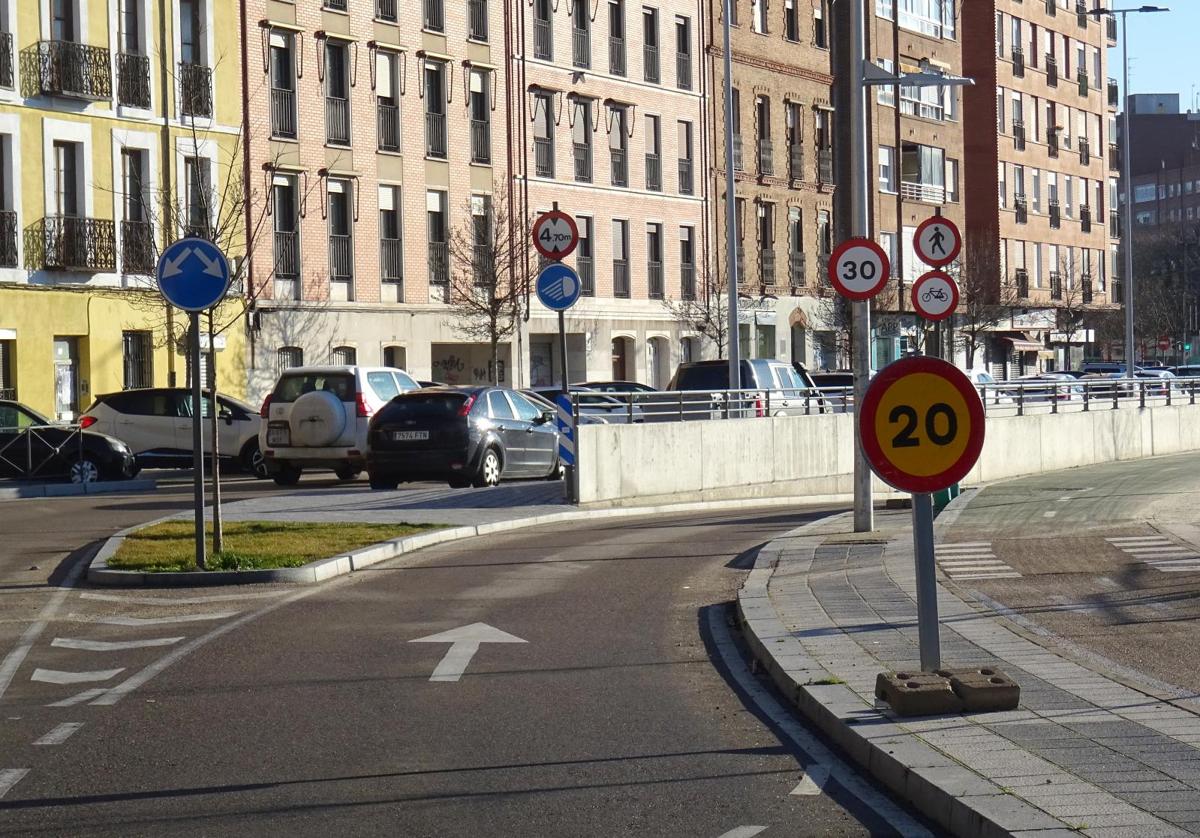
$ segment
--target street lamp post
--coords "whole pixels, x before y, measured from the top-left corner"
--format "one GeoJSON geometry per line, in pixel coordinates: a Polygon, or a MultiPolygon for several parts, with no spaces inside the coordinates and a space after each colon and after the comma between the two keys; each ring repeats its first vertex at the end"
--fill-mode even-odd
{"type": "Polygon", "coordinates": [[[734,153],[734,129],[733,86],[730,31],[733,0],[724,0],[723,32],[725,87],[724,107],[725,115],[726,220],[728,320],[726,339],[729,367],[729,387],[732,391],[741,389],[740,368],[740,333],[738,309],[738,282],[736,252],[738,237],[735,192],[734,153]]]}
{"type": "Polygon", "coordinates": [[[1133,250],[1133,188],[1131,170],[1130,94],[1128,84],[1128,59],[1127,14],[1134,13],[1168,12],[1170,8],[1148,5],[1135,8],[1121,9],[1093,8],[1088,13],[1098,18],[1105,15],[1113,16],[1120,15],[1123,68],[1122,88],[1124,95],[1124,109],[1123,122],[1124,146],[1121,150],[1123,190],[1125,201],[1125,223],[1123,228],[1122,245],[1125,278],[1123,284],[1125,315],[1125,354],[1126,378],[1135,378],[1135,353],[1133,250]]]}

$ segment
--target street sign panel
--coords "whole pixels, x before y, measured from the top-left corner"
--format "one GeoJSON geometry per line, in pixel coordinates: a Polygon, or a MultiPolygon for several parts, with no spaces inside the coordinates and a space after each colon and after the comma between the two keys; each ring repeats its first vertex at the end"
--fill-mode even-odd
{"type": "Polygon", "coordinates": [[[1163,351],[1167,351],[1171,348],[1171,344],[1169,336],[1160,336],[1158,343],[1158,348],[1163,351]]]}
{"type": "Polygon", "coordinates": [[[557,418],[557,426],[560,434],[559,455],[560,462],[566,466],[574,466],[576,462],[576,450],[575,421],[570,395],[565,392],[556,396],[557,418]]]}
{"type": "Polygon", "coordinates": [[[942,271],[936,270],[926,273],[916,280],[912,288],[911,295],[913,306],[917,313],[927,320],[938,321],[946,319],[954,313],[959,301],[959,289],[954,279],[942,271]]]}
{"type": "Polygon", "coordinates": [[[956,225],[948,219],[941,216],[933,216],[922,222],[915,231],[913,243],[916,254],[921,260],[934,267],[942,267],[953,261],[960,252],[962,242],[961,235],[956,225]]]}
{"type": "Polygon", "coordinates": [[[554,311],[564,311],[574,305],[581,293],[581,284],[578,274],[571,268],[560,263],[554,263],[543,269],[536,279],[536,293],[543,305],[554,311]]]}
{"type": "Polygon", "coordinates": [[[978,459],[984,440],[984,415],[982,402],[967,376],[951,364],[937,358],[918,356],[899,360],[884,368],[872,381],[866,392],[858,418],[863,450],[872,468],[881,479],[899,490],[914,493],[928,493],[947,488],[965,477],[978,459]]]}
{"type": "Polygon", "coordinates": [[[878,244],[866,238],[851,238],[839,245],[830,256],[828,272],[831,283],[842,296],[855,301],[867,300],[879,293],[886,286],[890,273],[889,257],[878,244]]]}
{"type": "Polygon", "coordinates": [[[541,214],[535,221],[532,232],[535,247],[545,258],[557,261],[562,259],[574,251],[578,243],[579,233],[575,220],[567,213],[557,210],[541,214]]]}
{"type": "Polygon", "coordinates": [[[158,263],[156,275],[159,289],[168,302],[184,311],[195,312],[207,310],[222,300],[227,292],[231,279],[229,263],[225,256],[217,246],[208,240],[197,238],[184,238],[168,246],[162,253],[158,263]]]}

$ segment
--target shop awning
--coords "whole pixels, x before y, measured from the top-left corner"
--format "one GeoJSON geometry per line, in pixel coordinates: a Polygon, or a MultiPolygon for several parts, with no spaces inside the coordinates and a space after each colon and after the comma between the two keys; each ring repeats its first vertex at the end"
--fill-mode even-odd
{"type": "Polygon", "coordinates": [[[1009,343],[1012,349],[1019,352],[1039,352],[1045,349],[1044,343],[1031,339],[1029,335],[1022,333],[1008,333],[997,336],[1009,343]]]}

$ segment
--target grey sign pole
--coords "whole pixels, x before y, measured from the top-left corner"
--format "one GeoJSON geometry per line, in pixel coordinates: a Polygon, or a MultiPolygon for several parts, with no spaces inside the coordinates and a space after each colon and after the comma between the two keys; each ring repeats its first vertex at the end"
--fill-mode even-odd
{"type": "Polygon", "coordinates": [[[932,496],[928,493],[917,493],[912,495],[912,515],[914,539],[919,647],[921,669],[925,672],[932,672],[941,668],[940,645],[935,567],[932,496]]]}
{"type": "MultiPolygon", "coordinates": [[[[565,329],[565,312],[561,310],[558,313],[559,343],[559,349],[561,360],[561,390],[564,395],[569,395],[569,384],[567,354],[567,345],[565,329]]],[[[578,497],[575,481],[576,466],[566,465],[564,479],[567,503],[577,503],[578,497]]],[[[574,439],[576,447],[576,456],[578,456],[578,437],[574,434],[574,439]]]]}
{"type": "Polygon", "coordinates": [[[189,353],[192,373],[191,378],[193,465],[195,541],[195,560],[197,568],[201,570],[206,569],[206,552],[204,522],[204,459],[202,443],[201,358],[200,321],[199,312],[191,312],[189,316],[190,328],[189,353]]]}

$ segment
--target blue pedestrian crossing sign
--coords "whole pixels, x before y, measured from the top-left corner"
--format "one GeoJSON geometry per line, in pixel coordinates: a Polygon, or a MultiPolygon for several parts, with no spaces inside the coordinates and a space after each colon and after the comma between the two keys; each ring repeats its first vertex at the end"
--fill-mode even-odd
{"type": "Polygon", "coordinates": [[[560,434],[559,451],[559,461],[566,466],[574,466],[576,462],[576,439],[574,414],[570,394],[563,393],[556,396],[557,416],[557,426],[560,434]]]}
{"type": "Polygon", "coordinates": [[[575,270],[560,263],[552,263],[540,272],[536,281],[537,296],[544,306],[555,311],[564,311],[576,303],[581,293],[581,281],[575,270]]]}
{"type": "Polygon", "coordinates": [[[195,312],[207,310],[221,301],[227,293],[231,279],[230,267],[227,258],[217,246],[208,240],[199,238],[184,238],[168,246],[162,253],[159,260],[156,274],[158,286],[165,299],[173,305],[186,311],[195,312]]]}

